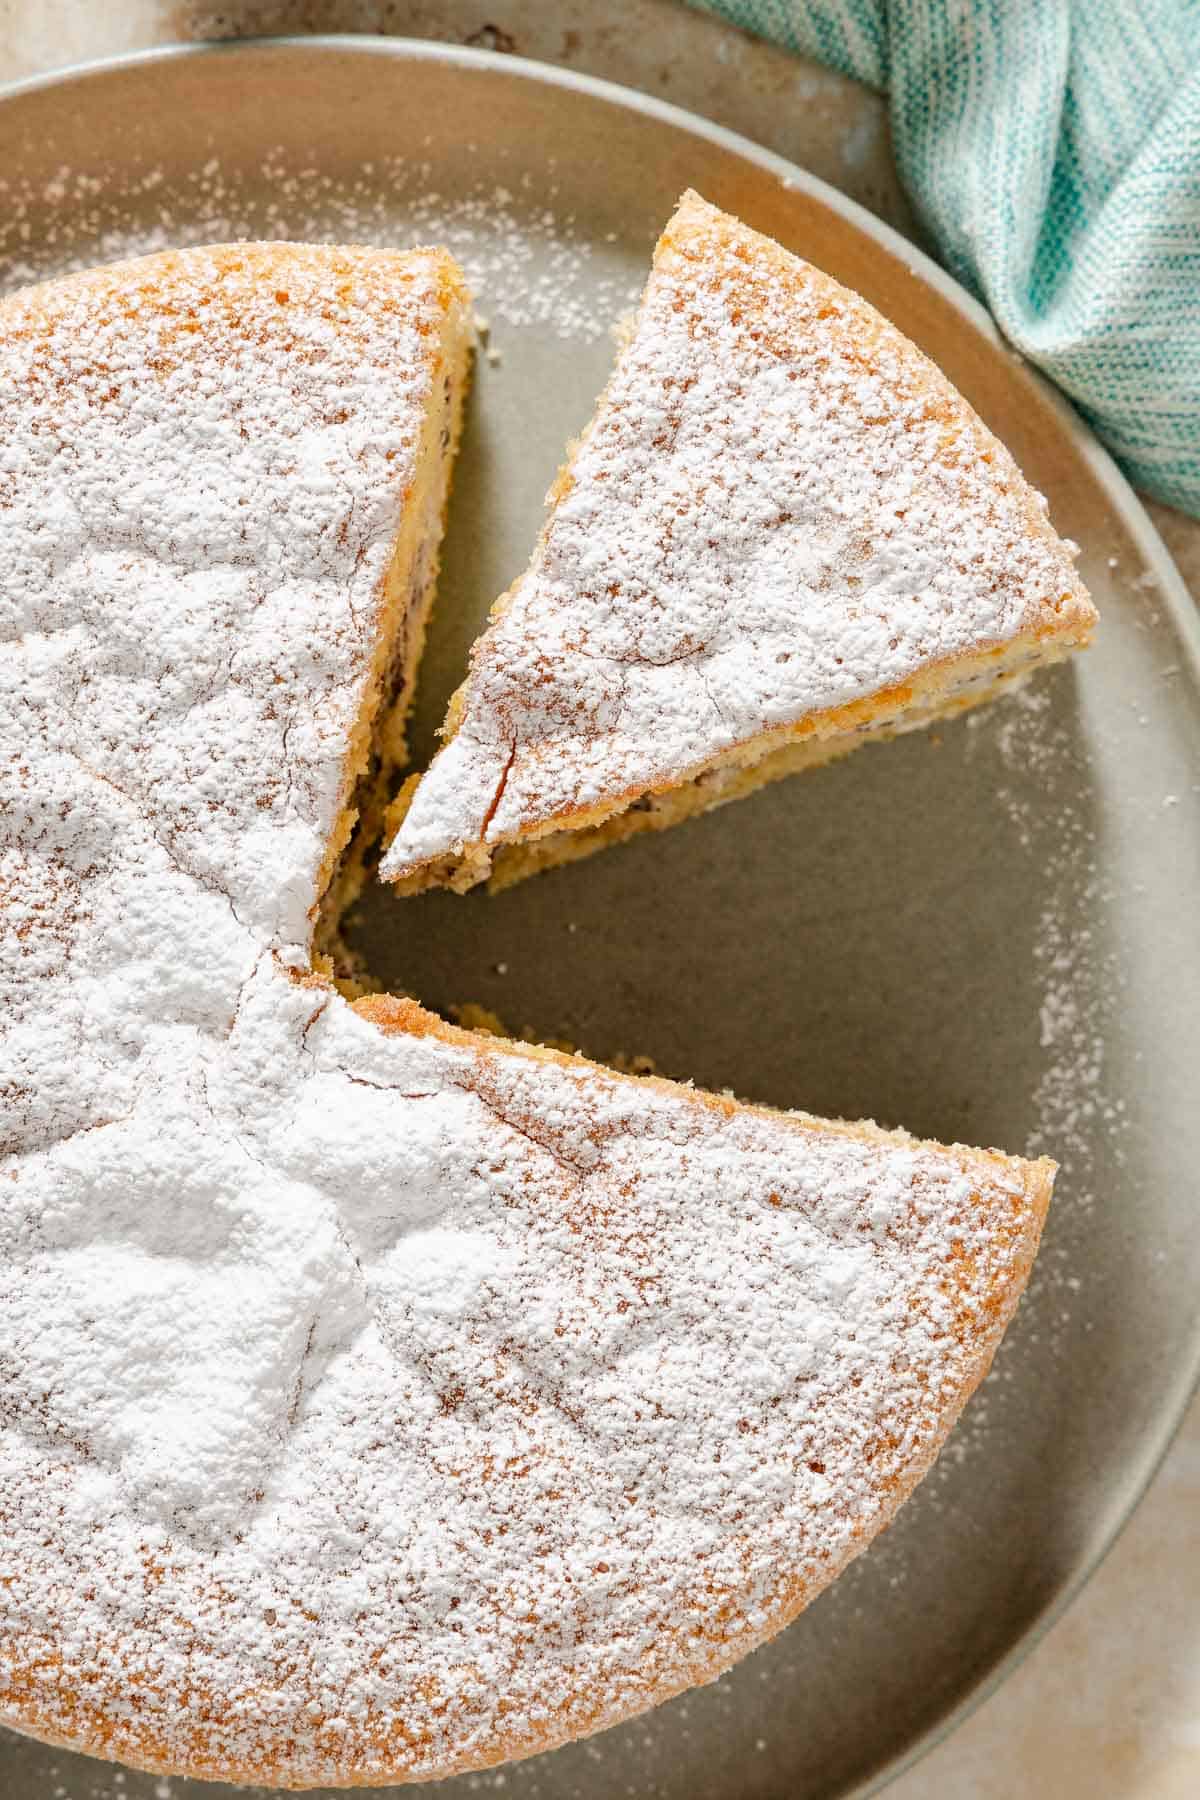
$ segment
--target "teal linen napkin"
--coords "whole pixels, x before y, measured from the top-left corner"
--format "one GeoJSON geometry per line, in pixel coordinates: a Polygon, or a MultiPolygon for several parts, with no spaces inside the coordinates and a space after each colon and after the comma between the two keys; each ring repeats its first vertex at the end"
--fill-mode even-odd
{"type": "Polygon", "coordinates": [[[1190,0],[692,0],[696,4],[887,92],[899,172],[948,269],[987,304],[1006,337],[1069,395],[1139,488],[1200,516],[1200,5],[1190,0]]]}

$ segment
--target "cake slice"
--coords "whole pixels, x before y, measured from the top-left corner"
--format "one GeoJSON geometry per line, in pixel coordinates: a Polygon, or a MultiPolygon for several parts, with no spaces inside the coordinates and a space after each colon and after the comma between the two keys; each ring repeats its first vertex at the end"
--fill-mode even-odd
{"type": "Polygon", "coordinates": [[[980,702],[1036,664],[1055,661],[1088,641],[1096,616],[1064,545],[1009,455],[931,362],[860,297],[689,192],[659,242],[644,298],[607,389],[580,443],[550,493],[551,510],[529,568],[497,605],[443,726],[445,743],[426,775],[409,783],[392,809],[382,875],[407,892],[442,883],[462,890],[490,876],[493,887],[639,831],[664,827],[874,738],[913,728],[980,702]]]}

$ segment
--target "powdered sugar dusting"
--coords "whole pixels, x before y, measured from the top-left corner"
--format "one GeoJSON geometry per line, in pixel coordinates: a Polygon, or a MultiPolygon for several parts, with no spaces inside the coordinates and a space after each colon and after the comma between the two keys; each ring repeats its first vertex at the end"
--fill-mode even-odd
{"type": "Polygon", "coordinates": [[[1070,559],[1011,460],[928,363],[862,302],[783,250],[690,195],[664,235],[633,334],[575,460],[529,571],[475,650],[461,718],[416,794],[382,865],[389,880],[480,843],[490,845],[681,779],[727,749],[902,685],[922,670],[1038,632],[1085,639],[1093,614],[1070,559]]]}
{"type": "Polygon", "coordinates": [[[598,267],[598,246],[569,213],[556,211],[557,187],[540,176],[536,188],[529,171],[513,171],[445,193],[437,191],[438,172],[431,163],[386,156],[364,166],[353,179],[341,179],[322,168],[300,166],[281,148],[266,152],[255,184],[214,156],[173,185],[161,169],[145,171],[123,187],[64,166],[51,183],[38,189],[0,175],[0,290],[92,265],[164,250],[180,243],[233,242],[266,237],[299,241],[335,241],[398,249],[437,243],[453,253],[474,292],[485,297],[490,320],[501,327],[536,327],[562,339],[587,342],[603,338],[637,297],[624,275],[598,267]]]}
{"type": "Polygon", "coordinates": [[[0,1485],[7,1548],[0,1705],[13,1723],[148,1765],[242,1779],[306,1781],[450,1772],[596,1728],[718,1670],[781,1623],[865,1544],[927,1466],[1012,1312],[1036,1240],[1047,1169],[749,1109],[440,1031],[410,1003],[375,1001],[362,1013],[304,974],[324,841],[342,798],[344,742],[379,626],[378,583],[425,406],[444,270],[356,253],[277,250],[189,255],[76,282],[0,311],[3,573],[10,653],[3,692],[6,1029],[0,1326],[5,1386],[0,1485]]]}
{"type": "Polygon", "coordinates": [[[1039,1015],[1043,1066],[1033,1098],[1035,1125],[1028,1144],[1031,1153],[1043,1153],[1051,1142],[1079,1206],[1090,1206],[1089,1167],[1098,1135],[1120,1135],[1126,1105],[1120,1094],[1111,1091],[1105,1066],[1113,1007],[1119,1003],[1120,974],[1115,955],[1097,940],[1107,892],[1087,807],[1070,778],[1076,750],[1069,722],[1056,718],[1048,691],[1032,687],[1017,692],[991,720],[970,720],[971,731],[989,730],[1010,777],[1000,794],[1022,849],[1036,863],[1044,896],[1033,950],[1042,992],[1039,1015]]]}
{"type": "MultiPolygon", "coordinates": [[[[1043,1153],[1052,1144],[1062,1174],[1052,1234],[1040,1257],[1031,1284],[1031,1302],[1048,1348],[1055,1353],[1075,1331],[1093,1329],[1086,1248],[1089,1216],[1097,1203],[1104,1168],[1124,1163],[1128,1112],[1125,1097],[1108,1064],[1125,981],[1119,946],[1106,931],[1111,887],[1104,873],[1094,824],[1090,773],[1080,763],[1077,731],[1070,716],[1057,712],[1050,691],[1032,686],[1018,691],[989,714],[970,718],[968,745],[991,746],[1007,776],[997,793],[1041,899],[1031,948],[1039,1000],[1037,1022],[1042,1065],[1029,1100],[1032,1125],[1026,1145],[1029,1154],[1043,1153]]],[[[965,1454],[987,1429],[986,1408],[973,1415],[965,1454]]],[[[1006,1373],[1002,1356],[995,1375],[1006,1373]]]]}

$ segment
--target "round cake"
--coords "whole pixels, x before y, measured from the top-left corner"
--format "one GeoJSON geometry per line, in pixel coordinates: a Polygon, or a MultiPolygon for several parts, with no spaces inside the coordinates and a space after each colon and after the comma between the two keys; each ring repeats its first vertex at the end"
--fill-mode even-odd
{"type": "Polygon", "coordinates": [[[296,1787],[433,1778],[527,1754],[617,1721],[719,1671],[784,1625],[879,1531],[928,1467],[1011,1317],[1037,1247],[1053,1166],[751,1107],[451,1028],[404,999],[347,1000],[312,949],[318,906],[381,760],[394,753],[428,604],[469,351],[469,300],[445,255],[264,244],[168,253],[35,289],[0,305],[1,878],[4,892],[0,1314],[0,1717],[23,1732],[156,1771],[296,1787]]]}

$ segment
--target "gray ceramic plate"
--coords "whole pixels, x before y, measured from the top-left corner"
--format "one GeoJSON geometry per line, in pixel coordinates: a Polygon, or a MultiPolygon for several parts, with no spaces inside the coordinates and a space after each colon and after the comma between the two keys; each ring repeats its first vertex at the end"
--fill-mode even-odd
{"type": "MultiPolygon", "coordinates": [[[[156,245],[247,235],[449,242],[473,273],[493,352],[479,367],[415,736],[422,759],[487,605],[526,560],[546,485],[608,371],[612,324],[628,306],[678,191],[691,184],[864,292],[939,360],[1048,496],[1056,524],[1082,545],[1082,568],[1104,615],[1098,646],[1080,666],[983,715],[793,780],[730,810],[533,881],[500,897],[369,898],[356,930],[380,977],[443,1009],[474,1000],[542,1036],[564,1036],[599,1057],[646,1053],[665,1071],[772,1103],[899,1123],[931,1136],[1051,1151],[1064,1170],[1034,1285],[995,1369],[940,1464],[881,1544],[783,1636],[719,1683],[583,1746],[436,1790],[442,1800],[500,1784],[520,1800],[660,1795],[665,1800],[793,1800],[843,1794],[887,1776],[999,1676],[1106,1549],[1156,1465],[1197,1375],[1200,1004],[1200,638],[1194,609],[1135,499],[1081,426],[998,340],[981,311],[905,242],[828,188],[730,134],[637,95],[516,60],[384,40],[347,39],[213,48],[134,59],[18,90],[0,104],[0,281],[7,285],[156,245]]],[[[0,1735],[0,1789],[28,1800],[209,1796],[234,1791],[130,1775],[0,1735]]]]}

